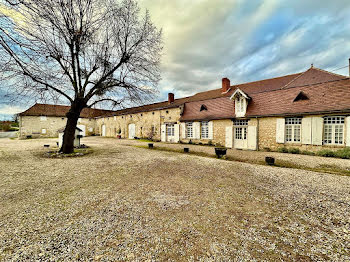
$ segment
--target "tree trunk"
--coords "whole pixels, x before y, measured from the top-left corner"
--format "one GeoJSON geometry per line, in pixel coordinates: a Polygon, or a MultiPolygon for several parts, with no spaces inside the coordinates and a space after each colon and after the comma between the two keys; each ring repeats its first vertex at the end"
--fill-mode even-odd
{"type": "Polygon", "coordinates": [[[79,103],[73,103],[68,113],[66,114],[67,118],[67,122],[63,137],[63,143],[61,148],[60,151],[61,152],[65,154],[69,154],[74,152],[74,145],[75,133],[78,120],[81,112],[83,108],[79,103]]]}

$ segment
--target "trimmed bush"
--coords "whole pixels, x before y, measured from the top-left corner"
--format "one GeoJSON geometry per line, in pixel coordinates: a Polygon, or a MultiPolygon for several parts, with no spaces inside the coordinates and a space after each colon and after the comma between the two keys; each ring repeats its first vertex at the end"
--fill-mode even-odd
{"type": "Polygon", "coordinates": [[[285,147],[281,147],[277,149],[278,152],[283,153],[288,153],[288,149],[285,147]]]}
{"type": "Polygon", "coordinates": [[[335,157],[335,152],[331,150],[325,149],[326,150],[321,150],[317,152],[318,157],[319,156],[328,157],[335,157]]]}
{"type": "Polygon", "coordinates": [[[288,151],[288,153],[295,154],[300,154],[300,152],[299,148],[289,148],[288,151]]]}
{"type": "Polygon", "coordinates": [[[338,150],[334,152],[335,156],[336,157],[346,159],[350,159],[350,148],[343,148],[345,149],[338,150]]]}
{"type": "Polygon", "coordinates": [[[300,154],[306,155],[310,155],[314,156],[316,154],[314,152],[305,150],[300,152],[302,153],[300,154]]]}

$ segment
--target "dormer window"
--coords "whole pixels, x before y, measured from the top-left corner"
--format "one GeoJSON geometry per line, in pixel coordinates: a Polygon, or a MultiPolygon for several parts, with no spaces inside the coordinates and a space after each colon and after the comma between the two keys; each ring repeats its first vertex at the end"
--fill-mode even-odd
{"type": "Polygon", "coordinates": [[[245,94],[242,90],[238,89],[232,94],[231,99],[235,101],[235,113],[236,117],[245,117],[246,112],[248,103],[248,101],[250,98],[249,96],[245,94]]]}

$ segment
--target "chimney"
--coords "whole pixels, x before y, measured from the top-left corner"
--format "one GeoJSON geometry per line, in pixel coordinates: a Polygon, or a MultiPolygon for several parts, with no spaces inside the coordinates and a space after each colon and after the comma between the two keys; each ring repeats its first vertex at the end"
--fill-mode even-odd
{"type": "Polygon", "coordinates": [[[227,78],[223,78],[222,81],[222,93],[223,93],[227,92],[230,88],[230,80],[227,78]]]}
{"type": "Polygon", "coordinates": [[[174,93],[168,93],[168,103],[170,104],[174,102],[174,93]]]}

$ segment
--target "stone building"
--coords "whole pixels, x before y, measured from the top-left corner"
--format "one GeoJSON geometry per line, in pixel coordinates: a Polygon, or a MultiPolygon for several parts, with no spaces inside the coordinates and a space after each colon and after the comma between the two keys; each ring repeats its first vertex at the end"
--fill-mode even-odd
{"type": "MultiPolygon", "coordinates": [[[[316,151],[322,148],[336,148],[350,146],[350,78],[312,67],[306,71],[290,75],[236,85],[232,85],[227,78],[222,79],[221,87],[217,89],[199,93],[189,97],[174,99],[174,94],[169,94],[168,101],[115,111],[104,111],[93,117],[83,118],[82,125],[86,125],[86,129],[103,136],[115,137],[132,139],[137,138],[149,138],[165,142],[178,143],[176,142],[211,144],[240,149],[255,150],[270,149],[274,150],[280,147],[297,147],[302,149],[316,151]]],[[[32,124],[30,119],[22,119],[21,129],[27,130],[32,124]]],[[[38,129],[39,125],[34,124],[38,129]]]]}

